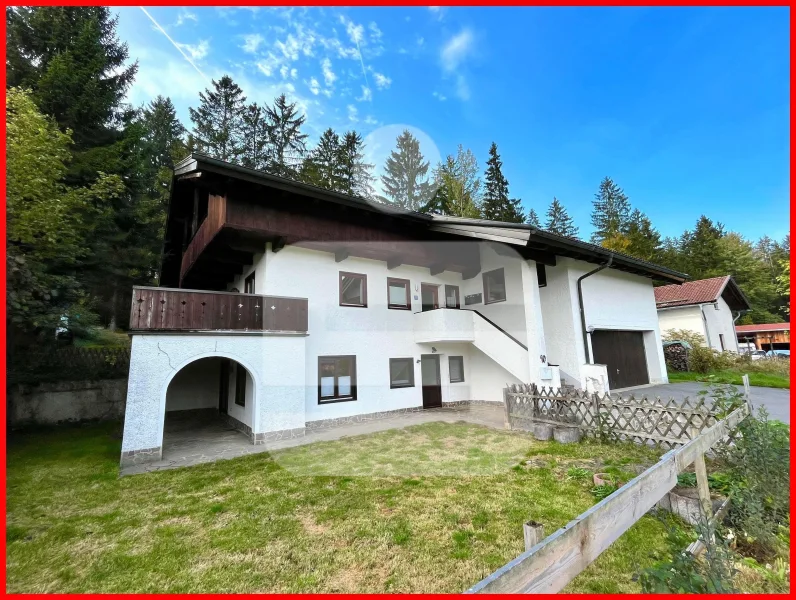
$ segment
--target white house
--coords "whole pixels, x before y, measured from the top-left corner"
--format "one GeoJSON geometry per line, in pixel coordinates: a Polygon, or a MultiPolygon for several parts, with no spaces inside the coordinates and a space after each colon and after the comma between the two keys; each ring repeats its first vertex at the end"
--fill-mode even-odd
{"type": "Polygon", "coordinates": [[[169,443],[167,423],[198,410],[238,429],[255,443],[298,435],[318,427],[458,403],[501,402],[505,384],[521,382],[602,390],[667,381],[652,280],[683,282],[683,274],[574,239],[554,235],[531,226],[414,213],[302,184],[194,154],[177,165],[172,189],[159,288],[134,288],[131,315],[132,350],[121,464],[158,459],[169,443]]]}
{"type": "Polygon", "coordinates": [[[655,287],[655,296],[658,313],[660,331],[664,333],[670,330],[686,330],[703,336],[707,346],[716,350],[738,352],[738,345],[735,324],[738,318],[752,308],[731,275],[657,287],[655,287]]]}

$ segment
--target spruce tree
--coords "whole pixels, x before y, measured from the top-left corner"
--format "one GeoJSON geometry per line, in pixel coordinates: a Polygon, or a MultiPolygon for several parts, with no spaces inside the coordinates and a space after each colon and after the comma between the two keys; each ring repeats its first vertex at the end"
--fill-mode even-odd
{"type": "Polygon", "coordinates": [[[341,155],[341,141],[339,135],[329,127],[321,136],[316,147],[312,150],[304,161],[301,171],[301,179],[308,183],[331,190],[339,192],[343,191],[343,178],[342,167],[340,163],[341,155]]]}
{"type": "Polygon", "coordinates": [[[566,237],[577,238],[579,229],[574,224],[573,218],[569,216],[566,210],[560,202],[554,197],[552,202],[547,211],[547,219],[545,225],[545,229],[552,233],[566,237]]]}
{"type": "Polygon", "coordinates": [[[269,132],[268,127],[263,109],[255,102],[245,108],[241,117],[241,137],[242,143],[241,164],[246,167],[259,170],[265,170],[268,165],[268,150],[269,132]]]}
{"type": "Polygon", "coordinates": [[[532,208],[530,208],[526,219],[526,223],[535,227],[541,228],[540,221],[538,215],[535,210],[532,208]]]}
{"type": "Polygon", "coordinates": [[[192,134],[197,150],[224,161],[238,163],[242,157],[244,148],[242,133],[246,98],[241,89],[227,74],[217,81],[212,79],[212,88],[200,93],[200,104],[197,109],[189,108],[190,118],[194,125],[192,134]]]}
{"type": "Polygon", "coordinates": [[[661,238],[660,233],[653,227],[649,218],[637,209],[631,213],[623,232],[624,237],[627,241],[627,245],[624,251],[632,256],[648,261],[653,262],[657,261],[661,252],[661,238]]]}
{"type": "Polygon", "coordinates": [[[435,170],[433,187],[443,190],[439,197],[438,208],[443,214],[468,218],[480,218],[480,197],[481,181],[478,175],[478,168],[477,161],[473,153],[469,149],[465,150],[462,145],[459,145],[456,156],[449,155],[435,170]],[[446,202],[441,203],[443,197],[446,202]]]}
{"type": "Polygon", "coordinates": [[[492,142],[489,152],[490,157],[487,162],[487,169],[485,173],[485,189],[481,208],[483,217],[490,220],[508,222],[523,223],[525,219],[521,206],[521,201],[517,199],[510,200],[508,182],[502,172],[502,162],[498,153],[496,143],[492,142]]]}
{"type": "Polygon", "coordinates": [[[610,177],[605,177],[600,184],[599,190],[595,195],[591,220],[594,230],[590,238],[593,243],[601,244],[605,241],[615,236],[620,235],[630,216],[630,206],[628,198],[620,187],[614,183],[610,177]]]}
{"type": "Polygon", "coordinates": [[[386,196],[383,200],[398,207],[410,210],[417,210],[425,205],[432,198],[433,192],[428,181],[429,162],[425,160],[420,150],[419,141],[406,129],[396,140],[396,149],[392,151],[385,163],[384,173],[381,177],[382,186],[386,196]]]}
{"type": "Polygon", "coordinates": [[[340,147],[340,156],[339,161],[341,173],[341,191],[348,194],[372,200],[374,194],[373,184],[374,180],[372,173],[373,165],[365,162],[365,151],[364,140],[360,134],[353,130],[345,133],[340,147]]]}
{"type": "Polygon", "coordinates": [[[301,128],[306,120],[306,116],[299,114],[296,103],[289,103],[283,93],[274,100],[273,106],[265,106],[265,112],[269,133],[269,148],[270,162],[269,171],[278,176],[292,178],[297,178],[299,169],[306,154],[306,146],[307,134],[301,133],[301,128]]]}

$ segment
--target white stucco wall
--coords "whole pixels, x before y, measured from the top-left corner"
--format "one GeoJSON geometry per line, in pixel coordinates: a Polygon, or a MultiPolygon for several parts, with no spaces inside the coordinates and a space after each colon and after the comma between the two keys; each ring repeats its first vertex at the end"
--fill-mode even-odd
{"type": "Polygon", "coordinates": [[[123,452],[162,447],[163,429],[167,391],[172,380],[182,369],[199,359],[210,357],[225,357],[241,363],[252,376],[251,428],[257,433],[304,427],[305,365],[305,336],[221,335],[200,335],[182,334],[178,335],[132,335],[131,359],[122,448],[123,452]]]}
{"type": "Polygon", "coordinates": [[[168,388],[166,398],[166,412],[195,409],[213,408],[218,407],[220,375],[220,360],[208,358],[189,364],[174,376],[168,388]]]}
{"type": "Polygon", "coordinates": [[[543,319],[548,363],[559,365],[562,382],[580,386],[581,377],[580,370],[585,360],[582,341],[578,340],[580,329],[580,323],[578,315],[577,297],[573,296],[567,267],[560,258],[555,267],[546,266],[547,285],[539,289],[541,311],[543,319]]]}
{"type": "Polygon", "coordinates": [[[470,388],[472,400],[503,402],[503,390],[507,384],[527,383],[518,379],[509,372],[498,365],[491,359],[477,348],[473,347],[470,353],[470,368],[473,375],[470,388]]]}
{"type": "Polygon", "coordinates": [[[230,369],[228,387],[229,385],[228,395],[227,412],[230,416],[247,425],[253,427],[255,389],[253,379],[250,373],[246,373],[246,385],[244,406],[235,403],[236,393],[236,370],[241,366],[236,363],[232,363],[230,369]]]}
{"type": "Polygon", "coordinates": [[[706,338],[704,323],[699,306],[684,306],[686,307],[670,308],[658,310],[659,328],[663,335],[670,330],[687,330],[706,338]]]}
{"type": "Polygon", "coordinates": [[[705,305],[703,309],[708,330],[710,337],[710,346],[716,350],[722,351],[719,335],[722,334],[724,339],[724,350],[729,351],[738,352],[738,347],[737,338],[733,322],[733,317],[732,312],[724,299],[720,297],[714,305],[705,305]]]}

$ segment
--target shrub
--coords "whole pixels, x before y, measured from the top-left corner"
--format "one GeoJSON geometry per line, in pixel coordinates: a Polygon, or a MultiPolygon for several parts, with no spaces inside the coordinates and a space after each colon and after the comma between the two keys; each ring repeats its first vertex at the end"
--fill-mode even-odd
{"type": "Polygon", "coordinates": [[[663,333],[662,338],[664,342],[679,341],[686,341],[694,348],[702,346],[705,346],[705,337],[690,330],[680,329],[669,329],[663,333]]]}

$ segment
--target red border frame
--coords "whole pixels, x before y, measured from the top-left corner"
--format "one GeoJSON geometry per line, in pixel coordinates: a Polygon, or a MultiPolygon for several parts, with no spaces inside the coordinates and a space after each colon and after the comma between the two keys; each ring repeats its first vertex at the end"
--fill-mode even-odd
{"type": "MultiPolygon", "coordinates": [[[[792,6],[792,0],[782,0],[758,2],[739,0],[699,0],[692,2],[685,0],[653,1],[612,0],[604,1],[596,0],[532,2],[517,0],[503,0],[500,5],[509,6],[749,6],[792,6]]],[[[193,0],[193,2],[149,2],[146,6],[244,6],[284,6],[292,3],[278,2],[231,2],[227,0],[193,0]]],[[[329,0],[316,0],[308,6],[388,6],[423,7],[428,5],[420,0],[405,0],[394,3],[382,1],[369,1],[355,0],[345,4],[329,0]]],[[[6,123],[4,118],[0,127],[0,143],[2,147],[2,169],[0,173],[0,185],[4,192],[6,181],[5,157],[6,123]]],[[[30,4],[43,5],[66,5],[77,6],[102,5],[106,3],[75,0],[65,0],[60,2],[35,1],[30,4]]],[[[3,462],[0,479],[5,492],[6,486],[6,428],[2,427],[2,454],[3,462]]],[[[438,6],[491,6],[489,2],[469,0],[454,2],[447,0],[438,6]]],[[[5,542],[6,520],[2,520],[3,547],[2,580],[6,582],[6,547],[5,542]]],[[[4,343],[0,355],[2,363],[1,383],[6,390],[6,347],[4,343]]],[[[129,0],[117,0],[108,6],[137,6],[143,3],[129,0]]],[[[6,232],[5,205],[5,193],[0,198],[4,214],[0,227],[4,238],[6,232]]],[[[4,340],[6,332],[6,305],[3,301],[1,326],[4,340]]],[[[790,55],[791,59],[791,82],[794,74],[794,43],[791,37],[790,55]]],[[[5,256],[0,266],[4,291],[6,279],[6,263],[5,256]]],[[[2,402],[0,410],[4,423],[6,418],[6,402],[2,402]]],[[[4,101],[6,76],[4,68],[1,75],[4,101]]],[[[792,142],[796,126],[791,118],[790,130],[792,142]]],[[[212,598],[221,596],[212,594],[200,594],[193,597],[212,598]]],[[[427,598],[443,598],[441,594],[420,594],[427,598]]],[[[617,594],[588,594],[588,596],[624,596],[617,594]]],[[[6,497],[4,492],[0,501],[5,512],[6,497]]],[[[6,47],[2,43],[2,58],[5,65],[6,47]]],[[[795,19],[791,10],[790,23],[792,32],[795,19]]],[[[2,36],[6,39],[6,25],[3,19],[2,36]]],[[[791,174],[793,170],[794,157],[791,151],[791,174]]],[[[791,211],[790,222],[791,226],[796,219],[791,211]]],[[[791,395],[791,407],[794,407],[794,391],[791,395]]],[[[4,3],[5,6],[25,3],[4,3]]],[[[660,597],[678,597],[674,595],[664,595],[660,597]]],[[[145,594],[135,594],[132,596],[145,596],[145,594]]],[[[791,509],[796,502],[792,500],[791,509]]],[[[281,598],[286,595],[274,595],[281,598]]]]}

